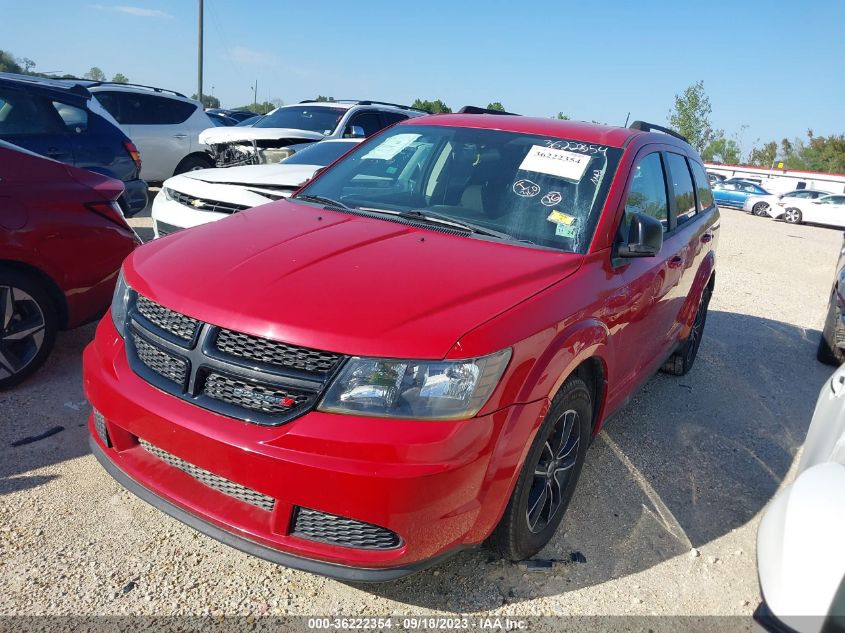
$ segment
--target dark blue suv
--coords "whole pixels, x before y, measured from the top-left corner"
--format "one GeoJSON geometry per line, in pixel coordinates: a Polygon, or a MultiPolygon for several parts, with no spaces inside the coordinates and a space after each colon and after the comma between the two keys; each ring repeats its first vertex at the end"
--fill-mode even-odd
{"type": "Polygon", "coordinates": [[[81,85],[7,73],[0,73],[0,138],[21,147],[50,158],[121,180],[124,184],[124,193],[118,201],[125,215],[129,217],[143,210],[147,206],[148,190],[146,182],[140,179],[141,158],[136,147],[87,89],[81,85]]]}

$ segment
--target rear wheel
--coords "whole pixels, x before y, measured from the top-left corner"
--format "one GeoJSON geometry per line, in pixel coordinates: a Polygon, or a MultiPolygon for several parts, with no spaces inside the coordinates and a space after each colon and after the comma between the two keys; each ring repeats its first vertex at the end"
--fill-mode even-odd
{"type": "Polygon", "coordinates": [[[765,202],[759,202],[754,204],[752,208],[752,212],[754,216],[762,217],[768,215],[768,211],[769,205],[765,202]]]}
{"type": "Polygon", "coordinates": [[[705,288],[703,292],[693,325],[686,339],[679,348],[664,364],[660,371],[678,376],[684,375],[690,371],[695,361],[702,340],[711,293],[710,288],[705,288]]]}
{"type": "Polygon", "coordinates": [[[582,467],[591,432],[593,405],[590,390],[582,379],[573,376],[568,379],[555,397],[529,451],[504,514],[487,543],[505,558],[515,561],[529,558],[543,548],[553,536],[564,515],[573,493],[582,467]]]}
{"type": "Polygon", "coordinates": [[[214,166],[210,158],[197,155],[191,155],[183,159],[179,164],[175,170],[174,175],[176,175],[187,172],[211,168],[214,166]]]}
{"type": "Polygon", "coordinates": [[[837,299],[834,293],[831,297],[822,333],[821,332],[817,350],[817,360],[822,363],[833,366],[838,366],[845,362],[845,352],[836,344],[837,336],[837,330],[842,327],[840,312],[836,304],[837,299]]]}
{"type": "Polygon", "coordinates": [[[796,208],[787,208],[784,213],[784,218],[785,222],[792,224],[800,224],[802,221],[802,214],[800,210],[796,208]]]}
{"type": "Polygon", "coordinates": [[[57,318],[55,305],[43,287],[33,278],[15,271],[0,270],[0,389],[8,388],[23,381],[43,364],[54,344],[57,328],[57,318]]]}

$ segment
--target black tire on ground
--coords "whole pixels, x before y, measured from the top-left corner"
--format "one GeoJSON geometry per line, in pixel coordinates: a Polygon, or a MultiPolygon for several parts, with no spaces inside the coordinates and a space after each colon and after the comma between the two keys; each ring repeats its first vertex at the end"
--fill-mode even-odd
{"type": "Polygon", "coordinates": [[[817,360],[822,363],[833,366],[838,366],[845,362],[845,352],[836,345],[836,330],[841,327],[841,321],[840,312],[836,305],[836,298],[834,292],[829,302],[828,309],[823,329],[819,339],[817,351],[817,360]]]}
{"type": "Polygon", "coordinates": [[[786,223],[793,224],[802,224],[802,214],[800,210],[796,208],[787,208],[784,212],[783,218],[786,223]]]}
{"type": "Polygon", "coordinates": [[[710,289],[705,286],[692,328],[687,338],[664,364],[661,369],[664,373],[678,376],[682,376],[690,371],[695,361],[702,340],[711,293],[710,289]]]}
{"type": "Polygon", "coordinates": [[[536,435],[525,461],[504,514],[486,544],[507,559],[517,561],[531,557],[543,548],[553,536],[563,517],[575,489],[589,443],[592,425],[593,404],[590,390],[582,379],[572,375],[564,384],[555,397],[547,414],[536,435]]]}
{"type": "Polygon", "coordinates": [[[756,216],[761,217],[768,215],[767,210],[769,207],[768,203],[764,202],[759,202],[754,204],[752,208],[752,214],[756,216]]]}
{"type": "Polygon", "coordinates": [[[210,157],[195,155],[190,155],[183,159],[176,168],[173,175],[176,175],[191,171],[212,168],[214,165],[210,157]]]}
{"type": "Polygon", "coordinates": [[[15,270],[0,268],[0,390],[19,384],[37,370],[46,360],[54,344],[58,325],[56,307],[47,290],[33,277],[15,270]]]}

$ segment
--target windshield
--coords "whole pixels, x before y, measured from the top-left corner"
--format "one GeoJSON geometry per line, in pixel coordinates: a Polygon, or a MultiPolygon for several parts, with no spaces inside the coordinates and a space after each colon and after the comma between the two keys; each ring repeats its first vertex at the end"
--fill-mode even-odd
{"type": "Polygon", "coordinates": [[[320,106],[293,106],[280,108],[254,123],[255,128],[288,128],[316,132],[327,135],[332,133],[345,113],[346,109],[320,106]]]}
{"type": "Polygon", "coordinates": [[[288,158],[282,161],[285,164],[300,164],[326,166],[333,162],[360,142],[358,141],[324,141],[316,143],[298,151],[288,158]]]}
{"type": "Polygon", "coordinates": [[[502,234],[501,238],[530,243],[569,252],[586,252],[590,242],[621,154],[621,149],[563,139],[494,130],[453,127],[400,125],[390,129],[355,150],[298,194],[336,201],[351,208],[437,216],[502,234]]]}

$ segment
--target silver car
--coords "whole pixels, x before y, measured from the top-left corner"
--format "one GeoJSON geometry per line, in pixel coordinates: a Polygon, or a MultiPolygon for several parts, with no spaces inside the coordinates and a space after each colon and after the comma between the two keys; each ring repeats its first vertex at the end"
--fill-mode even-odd
{"type": "Polygon", "coordinates": [[[757,621],[767,631],[796,631],[802,633],[839,633],[845,630],[845,364],[822,387],[804,446],[796,478],[777,495],[766,510],[759,527],[757,546],[758,572],[763,602],[754,614],[757,621]]]}

